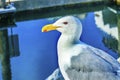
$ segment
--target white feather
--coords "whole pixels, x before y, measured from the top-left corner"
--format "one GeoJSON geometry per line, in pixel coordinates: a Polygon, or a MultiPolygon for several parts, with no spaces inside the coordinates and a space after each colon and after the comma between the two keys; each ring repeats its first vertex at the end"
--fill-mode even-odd
{"type": "MultiPolygon", "coordinates": [[[[70,66],[71,68],[72,62],[71,64],[72,57],[75,56],[81,55],[81,53],[83,53],[87,51],[88,53],[87,54],[86,59],[89,58],[89,55],[93,54],[95,55],[92,55],[93,57],[93,61],[86,60],[86,62],[84,61],[84,57],[82,57],[82,62],[77,61],[79,62],[77,63],[86,64],[86,65],[86,67],[90,67],[88,66],[87,65],[89,65],[93,68],[91,69],[97,69],[98,70],[100,74],[95,74],[96,73],[98,72],[94,72],[94,70],[93,71],[90,75],[92,75],[92,77],[90,78],[92,79],[85,79],[86,80],[104,80],[106,76],[106,75],[111,75],[112,76],[108,78],[115,78],[110,80],[120,80],[120,76],[118,76],[120,75],[119,70],[120,72],[120,65],[117,60],[114,59],[114,58],[103,51],[86,44],[80,41],[79,40],[80,35],[81,37],[82,30],[82,26],[80,21],[76,18],[71,16],[67,16],[67,17],[62,18],[54,23],[54,25],[58,26],[62,26],[60,27],[62,28],[56,29],[61,32],[61,35],[58,41],[58,47],[57,45],[58,52],[58,56],[59,66],[62,74],[65,80],[71,80],[66,72],[66,71],[70,66]],[[109,69],[107,69],[108,67],[108,65],[112,66],[111,67],[110,67],[109,67],[111,71],[111,68],[112,67],[113,67],[113,69],[117,69],[117,73],[118,75],[114,76],[113,76],[112,72],[108,74],[108,72],[105,73],[107,74],[105,75],[102,74],[105,74],[104,72],[100,71],[101,66],[103,66],[102,69],[106,70],[109,70],[109,69]],[[101,60],[101,62],[99,61],[98,62],[103,65],[96,67],[96,63],[94,63],[98,60],[101,60]],[[96,75],[99,76],[103,76],[98,79],[97,77],[96,79],[96,75]],[[63,24],[63,22],[68,22],[68,24],[63,24]],[[95,65],[91,65],[90,63],[94,64],[95,65]],[[94,61],[95,58],[96,61],[94,61]],[[86,51],[84,51],[85,49],[86,51]],[[89,64],[87,64],[88,62],[89,64]],[[91,74],[93,74],[95,75],[93,76],[94,75],[91,74]],[[97,59],[98,58],[100,59],[97,59]]],[[[86,77],[88,77],[84,75],[81,80],[82,80],[86,77]]],[[[88,75],[89,73],[85,74],[88,75]]],[[[80,74],[82,75],[83,74],[79,73],[80,74]]],[[[76,80],[75,77],[74,80],[76,80]]],[[[77,80],[80,80],[81,79],[78,79],[77,80]]]]}

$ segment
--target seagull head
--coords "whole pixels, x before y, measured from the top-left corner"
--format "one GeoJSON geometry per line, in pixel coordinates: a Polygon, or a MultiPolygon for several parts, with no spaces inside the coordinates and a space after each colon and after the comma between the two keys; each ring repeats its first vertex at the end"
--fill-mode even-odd
{"type": "Polygon", "coordinates": [[[79,19],[73,16],[67,16],[62,18],[61,18],[56,21],[55,23],[46,25],[42,28],[42,32],[46,32],[54,30],[56,30],[62,33],[62,34],[66,34],[70,35],[74,34],[78,35],[76,34],[80,35],[82,31],[82,27],[81,23],[79,19]]]}

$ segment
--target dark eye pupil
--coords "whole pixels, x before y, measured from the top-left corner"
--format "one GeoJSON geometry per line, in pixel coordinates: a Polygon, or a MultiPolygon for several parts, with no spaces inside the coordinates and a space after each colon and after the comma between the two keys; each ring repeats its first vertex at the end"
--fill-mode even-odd
{"type": "Polygon", "coordinates": [[[68,22],[63,22],[63,24],[68,24],[68,22]]]}

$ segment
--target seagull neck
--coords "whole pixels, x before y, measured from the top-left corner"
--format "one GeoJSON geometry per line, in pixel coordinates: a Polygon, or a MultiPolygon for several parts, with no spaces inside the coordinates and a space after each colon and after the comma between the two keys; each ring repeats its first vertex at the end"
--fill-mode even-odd
{"type": "Polygon", "coordinates": [[[61,46],[68,47],[79,42],[79,38],[73,35],[68,35],[62,34],[59,39],[58,44],[59,46],[63,45],[61,46]]]}

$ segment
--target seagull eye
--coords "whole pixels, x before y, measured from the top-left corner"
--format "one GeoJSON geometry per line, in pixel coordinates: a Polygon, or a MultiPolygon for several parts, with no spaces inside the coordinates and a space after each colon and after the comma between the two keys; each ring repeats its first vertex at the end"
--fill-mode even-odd
{"type": "Polygon", "coordinates": [[[65,23],[65,25],[69,23],[67,22],[63,22],[64,25],[65,23]]]}

